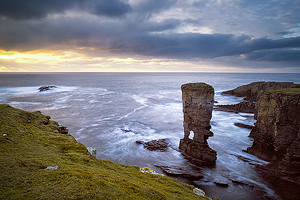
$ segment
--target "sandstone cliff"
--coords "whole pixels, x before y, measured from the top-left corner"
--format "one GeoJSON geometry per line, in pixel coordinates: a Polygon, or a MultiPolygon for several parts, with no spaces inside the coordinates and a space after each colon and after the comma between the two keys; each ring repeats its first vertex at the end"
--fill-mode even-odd
{"type": "Polygon", "coordinates": [[[255,139],[253,144],[247,151],[252,154],[253,154],[262,159],[270,161],[269,165],[286,173],[300,173],[300,88],[286,88],[284,89],[272,90],[260,95],[257,104],[257,113],[256,117],[257,121],[249,136],[255,139]]]}
{"type": "Polygon", "coordinates": [[[210,130],[210,121],[212,116],[212,112],[214,99],[214,88],[211,86],[204,83],[189,83],[181,86],[182,94],[183,108],[184,120],[183,124],[184,130],[184,138],[180,140],[179,149],[183,150],[185,156],[190,160],[195,163],[205,165],[214,165],[216,160],[216,151],[213,150],[208,146],[207,141],[208,137],[213,136],[213,134],[210,130]],[[191,132],[195,133],[193,139],[190,139],[189,136],[191,132]]]}

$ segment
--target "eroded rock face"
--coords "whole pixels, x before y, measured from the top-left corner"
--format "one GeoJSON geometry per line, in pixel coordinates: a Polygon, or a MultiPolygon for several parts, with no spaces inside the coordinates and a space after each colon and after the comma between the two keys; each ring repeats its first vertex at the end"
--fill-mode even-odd
{"type": "Polygon", "coordinates": [[[241,102],[237,104],[225,105],[215,105],[215,110],[230,112],[234,112],[239,113],[237,112],[251,113],[255,113],[256,109],[255,108],[255,103],[247,101],[248,102],[241,102]]]}
{"type": "Polygon", "coordinates": [[[216,158],[216,151],[213,150],[208,146],[207,141],[208,137],[213,136],[213,134],[210,130],[210,122],[212,115],[213,106],[214,100],[214,88],[208,84],[202,83],[189,83],[181,86],[182,94],[183,108],[184,120],[183,124],[184,130],[184,138],[180,140],[179,149],[183,150],[185,156],[193,162],[198,163],[204,165],[211,165],[215,164],[216,158]],[[194,135],[193,139],[189,138],[191,131],[193,131],[194,135]]]}
{"type": "Polygon", "coordinates": [[[253,144],[247,151],[262,159],[269,161],[271,165],[284,172],[289,173],[300,173],[300,88],[288,88],[269,91],[262,95],[260,97],[257,103],[258,112],[256,117],[257,121],[249,136],[255,139],[253,144]]]}

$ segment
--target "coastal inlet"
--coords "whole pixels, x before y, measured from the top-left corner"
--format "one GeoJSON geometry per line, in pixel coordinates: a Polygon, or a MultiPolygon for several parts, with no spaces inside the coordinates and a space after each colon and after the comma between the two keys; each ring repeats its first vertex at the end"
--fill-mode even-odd
{"type": "MultiPolygon", "coordinates": [[[[0,101],[14,107],[29,111],[39,110],[45,115],[49,115],[54,120],[68,127],[69,133],[87,147],[93,147],[97,149],[97,158],[135,166],[148,167],[159,173],[166,174],[163,170],[168,171],[178,171],[186,173],[200,174],[204,177],[196,180],[177,176],[172,176],[176,179],[193,184],[204,190],[209,197],[218,197],[223,200],[230,199],[262,199],[266,198],[281,199],[297,193],[296,187],[283,181],[263,177],[254,165],[265,165],[267,162],[243,151],[252,146],[253,139],[249,138],[250,130],[235,125],[236,123],[254,126],[255,121],[254,114],[242,112],[226,112],[213,109],[210,123],[213,136],[208,138],[207,142],[210,148],[217,152],[217,159],[214,167],[201,167],[189,162],[182,154],[179,149],[180,139],[184,139],[182,94],[180,86],[186,83],[204,82],[210,85],[215,89],[214,100],[214,106],[236,104],[243,102],[244,97],[238,97],[221,93],[255,81],[292,81],[300,83],[299,76],[295,74],[228,74],[174,73],[66,73],[62,74],[0,74],[0,101]],[[159,141],[164,139],[167,144],[165,150],[150,151],[141,144],[137,144],[136,141],[142,141],[146,143],[154,140],[159,141]],[[44,92],[39,92],[38,87],[52,85],[57,87],[44,92]],[[228,187],[220,187],[215,183],[227,183],[228,187]],[[283,183],[284,187],[279,184],[283,183]]],[[[189,139],[193,139],[195,133],[190,131],[189,139]]]]}

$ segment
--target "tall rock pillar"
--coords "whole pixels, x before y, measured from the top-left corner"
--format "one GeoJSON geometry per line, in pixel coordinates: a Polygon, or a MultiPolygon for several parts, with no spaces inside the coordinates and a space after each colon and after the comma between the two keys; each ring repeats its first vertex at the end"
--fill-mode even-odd
{"type": "Polygon", "coordinates": [[[205,165],[214,165],[216,160],[216,151],[210,148],[207,142],[208,137],[213,136],[213,134],[210,130],[210,122],[212,115],[213,106],[214,98],[214,88],[208,84],[202,83],[189,83],[181,86],[182,94],[183,108],[184,120],[183,124],[184,130],[184,138],[180,140],[179,149],[181,149],[186,157],[191,161],[198,164],[205,165]],[[189,138],[191,132],[195,133],[193,139],[189,138]]]}

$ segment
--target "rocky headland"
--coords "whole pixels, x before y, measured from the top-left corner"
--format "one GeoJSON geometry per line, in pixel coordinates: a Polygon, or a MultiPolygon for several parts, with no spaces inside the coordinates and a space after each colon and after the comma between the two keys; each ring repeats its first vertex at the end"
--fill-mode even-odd
{"type": "Polygon", "coordinates": [[[214,165],[217,158],[216,155],[217,155],[216,151],[210,148],[207,142],[208,137],[213,136],[213,134],[210,130],[210,122],[212,115],[213,106],[214,100],[214,88],[208,84],[202,83],[189,83],[181,86],[182,94],[183,108],[184,120],[183,124],[184,130],[184,138],[180,140],[179,149],[183,151],[183,155],[189,160],[194,163],[202,165],[214,165]],[[194,135],[191,140],[189,137],[192,131],[194,135]]]}
{"type": "Polygon", "coordinates": [[[61,128],[57,122],[50,120],[50,116],[42,115],[40,111],[32,112],[28,112],[20,110],[4,104],[0,104],[0,182],[0,199],[179,199],[203,199],[210,200],[203,191],[191,185],[185,184],[164,176],[145,173],[141,173],[139,167],[126,166],[105,160],[101,160],[90,154],[85,146],[75,140],[73,136],[67,134],[65,127],[61,128]]]}
{"type": "Polygon", "coordinates": [[[215,105],[215,110],[225,111],[230,112],[239,112],[252,113],[256,114],[257,109],[256,107],[256,103],[260,97],[262,95],[266,92],[270,90],[275,90],[285,88],[300,88],[300,84],[295,84],[292,82],[254,82],[249,84],[237,87],[235,89],[222,92],[222,94],[235,96],[240,97],[244,97],[244,102],[241,102],[237,104],[225,105],[215,105]]]}
{"type": "Polygon", "coordinates": [[[255,117],[257,121],[249,136],[254,138],[253,145],[246,151],[270,162],[269,166],[281,172],[289,174],[300,174],[300,88],[284,88],[286,89],[271,90],[261,95],[257,102],[257,114],[255,117]]]}
{"type": "MultiPolygon", "coordinates": [[[[276,175],[300,184],[300,102],[300,85],[289,82],[257,82],[242,86],[232,90],[223,92],[223,94],[227,94],[236,96],[243,97],[246,102],[241,102],[245,105],[249,104],[253,110],[253,105],[255,105],[254,113],[254,117],[257,121],[254,127],[247,127],[252,129],[249,136],[254,139],[252,146],[247,149],[247,152],[269,162],[269,164],[265,166],[257,166],[261,169],[265,170],[269,173],[276,175]],[[289,176],[287,175],[293,175],[293,177],[289,176]]],[[[235,105],[221,106],[219,110],[240,112],[244,112],[248,109],[247,106],[243,106],[242,110],[240,104],[235,105]]],[[[242,124],[235,124],[238,126],[242,127],[242,124]]]]}
{"type": "Polygon", "coordinates": [[[285,88],[300,88],[300,84],[295,84],[292,82],[254,82],[246,85],[240,86],[232,90],[230,90],[222,92],[222,94],[226,94],[239,97],[244,97],[244,100],[252,102],[257,102],[257,101],[260,97],[263,94],[267,91],[271,90],[275,90],[285,88]]]}

